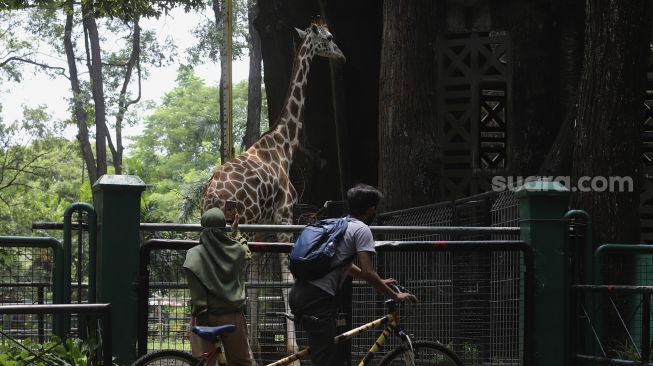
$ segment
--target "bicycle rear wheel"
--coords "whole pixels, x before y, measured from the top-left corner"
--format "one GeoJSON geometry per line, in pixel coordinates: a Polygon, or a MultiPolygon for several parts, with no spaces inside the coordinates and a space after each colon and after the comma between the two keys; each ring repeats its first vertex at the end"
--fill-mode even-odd
{"type": "Polygon", "coordinates": [[[194,357],[190,354],[186,352],[175,350],[161,350],[149,353],[139,358],[132,363],[132,366],[198,366],[202,364],[202,361],[194,357]]]}
{"type": "Polygon", "coordinates": [[[464,366],[461,360],[457,357],[455,353],[441,344],[436,342],[426,341],[418,341],[413,343],[414,355],[414,362],[411,362],[411,356],[409,350],[402,346],[398,347],[384,357],[380,362],[379,366],[405,366],[409,365],[422,366],[464,366]]]}

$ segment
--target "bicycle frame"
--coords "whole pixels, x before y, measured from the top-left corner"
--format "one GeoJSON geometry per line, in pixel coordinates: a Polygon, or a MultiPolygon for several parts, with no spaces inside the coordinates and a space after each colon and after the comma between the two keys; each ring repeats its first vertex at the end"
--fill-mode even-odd
{"type": "Polygon", "coordinates": [[[222,350],[222,346],[221,341],[215,341],[215,349],[208,353],[203,354],[200,359],[200,362],[195,366],[208,366],[212,365],[217,358],[218,365],[226,365],[226,359],[222,350]]]}
{"type": "MultiPolygon", "coordinates": [[[[385,328],[357,366],[365,366],[381,348],[392,333],[398,334],[402,339],[410,344],[409,338],[401,329],[399,323],[399,317],[397,313],[397,305],[395,301],[391,300],[386,300],[386,306],[389,312],[385,316],[336,336],[334,339],[335,344],[351,339],[367,331],[385,326],[385,328]]],[[[268,366],[286,366],[310,354],[310,347],[267,365],[268,366]]]]}

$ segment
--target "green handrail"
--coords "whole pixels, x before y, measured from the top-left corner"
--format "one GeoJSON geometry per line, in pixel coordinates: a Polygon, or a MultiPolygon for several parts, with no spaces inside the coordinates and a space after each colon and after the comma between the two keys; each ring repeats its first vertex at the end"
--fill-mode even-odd
{"type": "Polygon", "coordinates": [[[593,254],[592,231],[592,222],[591,217],[585,210],[574,209],[569,211],[563,216],[563,220],[567,221],[579,218],[585,222],[586,228],[584,238],[585,238],[582,250],[583,256],[583,265],[585,269],[584,284],[589,284],[594,283],[595,278],[590,277],[596,273],[596,269],[593,269],[593,260],[592,262],[593,254]]]}
{"type": "Polygon", "coordinates": [[[612,252],[627,252],[631,254],[653,254],[653,245],[645,244],[603,244],[596,249],[594,253],[595,263],[596,264],[595,271],[595,280],[597,285],[602,284],[602,278],[600,278],[600,269],[602,268],[603,262],[604,253],[609,251],[612,252]]]}
{"type": "MultiPolygon", "coordinates": [[[[97,227],[97,216],[94,207],[88,203],[80,202],[76,202],[69,206],[64,213],[64,238],[63,238],[65,273],[66,278],[71,278],[72,258],[72,216],[74,212],[81,211],[85,211],[88,216],[89,248],[89,303],[96,303],[96,293],[95,289],[96,285],[97,227]]],[[[70,281],[67,281],[66,295],[67,303],[70,303],[71,296],[70,289],[70,281]]]]}

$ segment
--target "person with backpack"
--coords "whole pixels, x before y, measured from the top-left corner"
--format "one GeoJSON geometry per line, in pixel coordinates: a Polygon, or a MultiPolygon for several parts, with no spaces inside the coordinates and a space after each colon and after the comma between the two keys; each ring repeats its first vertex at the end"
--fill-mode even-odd
{"type": "MultiPolygon", "coordinates": [[[[220,335],[228,365],[247,366],[253,365],[251,352],[247,337],[247,326],[244,315],[246,296],[244,277],[251,254],[246,241],[238,230],[238,215],[235,208],[226,207],[226,215],[218,208],[210,208],[201,217],[202,230],[198,245],[188,250],[183,267],[185,271],[190,292],[192,317],[191,325],[212,326],[232,324],[237,328],[234,332],[220,335]],[[226,232],[226,222],[231,222],[232,234],[226,232]]],[[[191,348],[194,356],[198,357],[205,353],[211,352],[215,345],[190,332],[191,348]]]]}
{"type": "Polygon", "coordinates": [[[337,241],[331,264],[331,270],[315,279],[307,274],[302,274],[301,278],[296,278],[289,295],[289,304],[296,321],[300,322],[307,335],[312,366],[330,366],[336,364],[336,347],[333,340],[336,335],[336,314],[340,303],[339,293],[348,275],[364,280],[382,294],[396,301],[407,301],[416,302],[417,298],[409,293],[395,293],[388,285],[397,281],[390,279],[381,279],[374,269],[375,244],[369,225],[375,217],[377,207],[382,197],[382,193],[374,187],[359,183],[347,192],[349,211],[346,229],[341,239],[337,241]],[[358,259],[359,266],[354,264],[354,259],[358,259]]]}

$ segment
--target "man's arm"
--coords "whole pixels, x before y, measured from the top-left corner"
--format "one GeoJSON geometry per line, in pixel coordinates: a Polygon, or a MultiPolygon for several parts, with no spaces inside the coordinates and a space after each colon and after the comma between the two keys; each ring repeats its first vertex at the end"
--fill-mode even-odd
{"type": "MultiPolygon", "coordinates": [[[[350,273],[353,277],[360,278],[366,281],[380,293],[385,295],[394,300],[399,301],[406,301],[417,302],[417,298],[413,295],[409,293],[395,293],[387,284],[386,280],[381,279],[375,270],[374,271],[372,256],[370,252],[362,251],[357,253],[357,257],[359,261],[360,267],[352,264],[350,271],[350,273]]],[[[388,280],[390,283],[395,280],[388,280]]]]}
{"type": "Polygon", "coordinates": [[[241,233],[238,229],[238,222],[239,216],[236,212],[233,223],[231,225],[231,232],[232,238],[240,243],[245,249],[245,255],[246,259],[250,260],[252,256],[251,251],[248,246],[247,241],[247,240],[241,233]]]}

